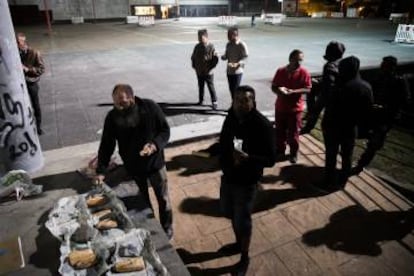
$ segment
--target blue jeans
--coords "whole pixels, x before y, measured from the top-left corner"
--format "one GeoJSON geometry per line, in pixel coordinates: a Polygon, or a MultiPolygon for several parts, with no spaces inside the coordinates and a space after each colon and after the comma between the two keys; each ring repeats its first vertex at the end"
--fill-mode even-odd
{"type": "Polygon", "coordinates": [[[236,241],[239,242],[244,237],[250,237],[252,233],[252,219],[251,217],[257,188],[256,183],[252,184],[242,183],[228,183],[223,175],[220,190],[220,205],[225,217],[231,219],[234,232],[236,237],[236,241]]]}
{"type": "Polygon", "coordinates": [[[229,89],[231,94],[232,100],[234,95],[234,94],[236,90],[240,85],[242,77],[242,74],[235,74],[233,75],[227,74],[229,89]]]}

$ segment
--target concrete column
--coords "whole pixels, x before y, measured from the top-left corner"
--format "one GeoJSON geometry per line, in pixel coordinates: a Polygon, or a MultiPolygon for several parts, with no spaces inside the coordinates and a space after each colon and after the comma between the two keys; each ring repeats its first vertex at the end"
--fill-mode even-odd
{"type": "Polygon", "coordinates": [[[44,161],[38,137],[35,128],[35,119],[28,94],[14,32],[7,0],[0,0],[0,105],[0,175],[10,170],[21,169],[29,172],[33,172],[40,169],[43,165],[44,161]]]}

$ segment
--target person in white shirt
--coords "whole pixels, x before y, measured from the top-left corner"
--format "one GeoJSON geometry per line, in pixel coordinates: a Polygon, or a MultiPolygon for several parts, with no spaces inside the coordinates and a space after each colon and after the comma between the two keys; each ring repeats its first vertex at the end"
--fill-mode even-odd
{"type": "Polygon", "coordinates": [[[223,56],[222,55],[222,60],[227,60],[227,75],[229,87],[232,99],[235,91],[240,85],[241,81],[246,60],[248,56],[248,51],[247,46],[244,42],[239,39],[239,33],[238,28],[233,27],[228,30],[228,38],[229,42],[227,43],[225,52],[223,56]]]}

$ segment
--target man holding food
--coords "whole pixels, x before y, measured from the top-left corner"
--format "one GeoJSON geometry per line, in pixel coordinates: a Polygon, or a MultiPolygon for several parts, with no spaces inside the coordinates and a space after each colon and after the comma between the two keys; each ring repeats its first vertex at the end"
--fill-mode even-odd
{"type": "Polygon", "coordinates": [[[170,134],[170,129],[164,114],[159,106],[151,100],[147,99],[143,99],[135,96],[130,85],[124,84],[118,84],[113,89],[112,96],[114,104],[114,108],[110,110],[105,119],[102,137],[98,153],[98,166],[96,170],[97,174],[95,181],[97,185],[103,183],[109,162],[115,148],[116,143],[118,144],[119,152],[127,172],[135,181],[146,204],[152,208],[148,190],[148,182],[152,186],[158,202],[160,222],[169,239],[173,237],[172,220],[172,211],[168,192],[167,177],[164,156],[164,148],[167,144],[170,134]]]}

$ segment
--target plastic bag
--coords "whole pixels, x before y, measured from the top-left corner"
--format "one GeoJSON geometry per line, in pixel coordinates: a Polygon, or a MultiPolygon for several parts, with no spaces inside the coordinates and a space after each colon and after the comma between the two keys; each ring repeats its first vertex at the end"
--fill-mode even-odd
{"type": "Polygon", "coordinates": [[[23,170],[15,170],[8,172],[5,176],[0,179],[0,198],[8,196],[14,192],[16,193],[16,198],[18,201],[25,197],[36,195],[42,193],[42,186],[36,185],[33,184],[31,179],[27,172],[23,170]]]}

